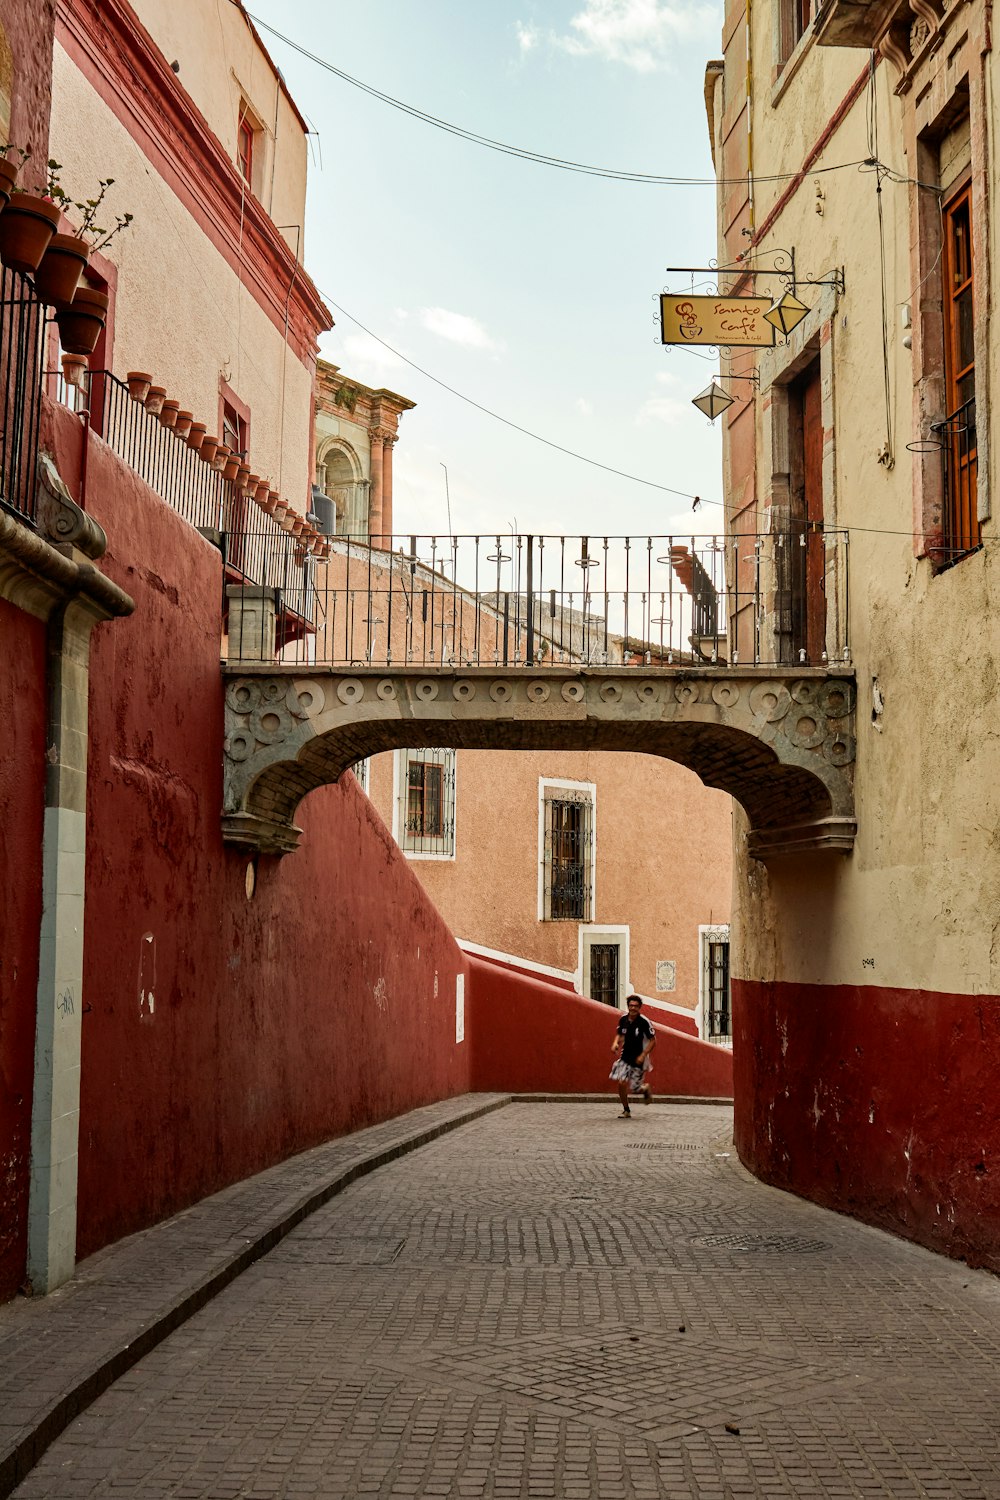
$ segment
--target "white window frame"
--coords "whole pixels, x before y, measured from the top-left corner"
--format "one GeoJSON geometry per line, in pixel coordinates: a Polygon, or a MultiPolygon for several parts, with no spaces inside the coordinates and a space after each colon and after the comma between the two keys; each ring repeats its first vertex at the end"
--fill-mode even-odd
{"type": "Polygon", "coordinates": [[[351,769],[359,786],[370,797],[370,778],[371,758],[366,756],[352,765],[351,769]]]}
{"type": "MultiPolygon", "coordinates": [[[[696,1016],[699,1038],[714,1044],[732,1048],[732,1034],[727,1038],[708,1036],[708,1018],[710,1009],[711,979],[709,967],[710,945],[723,940],[730,945],[730,924],[705,924],[698,927],[699,955],[699,995],[696,1016]]],[[[730,1024],[732,1024],[732,1011],[730,1002],[730,1024]]]]}
{"type": "Polygon", "coordinates": [[[397,749],[393,753],[393,837],[405,856],[409,860],[454,861],[456,857],[457,835],[457,755],[454,749],[439,747],[397,749]],[[439,763],[445,767],[444,785],[445,791],[444,811],[445,833],[438,839],[420,836],[424,844],[438,844],[439,848],[408,848],[405,827],[405,809],[408,786],[408,768],[411,761],[423,761],[435,756],[444,757],[439,763]]]}
{"type": "Polygon", "coordinates": [[[585,793],[591,809],[591,850],[589,878],[589,910],[592,921],[597,909],[597,783],[540,777],[538,784],[538,856],[537,921],[544,922],[551,920],[545,916],[545,893],[546,871],[545,853],[546,833],[546,795],[551,792],[568,791],[578,794],[585,793]]]}
{"type": "Polygon", "coordinates": [[[615,925],[579,924],[579,964],[575,980],[579,992],[589,998],[593,998],[590,992],[591,977],[590,964],[590,951],[595,944],[616,944],[619,949],[619,989],[617,1009],[623,1011],[627,995],[632,992],[630,977],[630,925],[615,925]]]}

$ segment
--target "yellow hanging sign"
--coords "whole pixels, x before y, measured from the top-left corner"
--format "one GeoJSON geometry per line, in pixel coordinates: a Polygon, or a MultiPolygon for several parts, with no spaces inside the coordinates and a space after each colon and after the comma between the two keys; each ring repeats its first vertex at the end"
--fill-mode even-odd
{"type": "Polygon", "coordinates": [[[661,337],[663,344],[693,344],[725,347],[732,346],[757,347],[771,346],[775,343],[776,329],[763,317],[773,304],[769,297],[736,297],[672,294],[660,294],[661,337]]]}

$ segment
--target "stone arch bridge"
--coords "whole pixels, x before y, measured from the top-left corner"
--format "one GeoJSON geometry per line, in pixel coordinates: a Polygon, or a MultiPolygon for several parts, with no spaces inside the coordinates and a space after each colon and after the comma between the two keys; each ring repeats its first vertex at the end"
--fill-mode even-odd
{"type": "Polygon", "coordinates": [[[420,668],[283,666],[240,662],[225,667],[226,720],[223,830],[226,840],[261,852],[280,854],[296,849],[300,833],[293,822],[297,805],[312,789],[338,780],[344,770],[365,756],[401,747],[599,750],[629,751],[663,756],[692,769],[706,785],[728,792],[741,804],[750,822],[749,853],[761,860],[812,851],[851,852],[854,839],[855,682],[850,667],[787,667],[622,668],[589,666],[420,668]]]}

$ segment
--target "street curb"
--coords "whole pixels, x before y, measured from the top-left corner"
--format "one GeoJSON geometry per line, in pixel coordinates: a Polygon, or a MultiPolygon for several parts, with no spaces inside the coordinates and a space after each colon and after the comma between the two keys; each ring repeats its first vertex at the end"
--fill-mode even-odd
{"type": "MultiPolygon", "coordinates": [[[[598,1093],[525,1093],[512,1093],[508,1098],[509,1103],[591,1103],[614,1104],[618,1102],[616,1094],[610,1092],[598,1093]]],[[[663,1094],[654,1096],[653,1104],[678,1105],[686,1105],[733,1106],[732,1097],[692,1096],[676,1096],[663,1094]]],[[[632,1094],[631,1099],[642,1099],[641,1095],[632,1094]]]]}
{"type": "Polygon", "coordinates": [[[458,1128],[509,1104],[513,1096],[504,1093],[473,1105],[449,1118],[416,1131],[413,1135],[372,1152],[344,1168],[320,1188],[310,1192],[276,1222],[144,1328],[42,1413],[33,1427],[0,1454],[0,1500],[5,1500],[30,1472],[48,1448],[78,1416],[124,1374],[281,1241],[305,1219],[360,1178],[458,1128]]]}

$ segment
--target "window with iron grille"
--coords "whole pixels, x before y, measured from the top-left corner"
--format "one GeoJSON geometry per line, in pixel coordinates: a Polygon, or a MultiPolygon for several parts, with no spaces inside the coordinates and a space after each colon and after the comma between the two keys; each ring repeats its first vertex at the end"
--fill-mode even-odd
{"type": "Polygon", "coordinates": [[[943,293],[946,401],[949,413],[938,427],[943,447],[945,467],[945,561],[953,561],[979,548],[981,539],[977,510],[977,453],[974,330],[974,270],[971,225],[971,189],[967,186],[953,197],[943,208],[944,246],[944,284],[943,293]]]}
{"type": "Polygon", "coordinates": [[[620,981],[619,974],[620,946],[618,942],[591,944],[589,952],[590,962],[590,998],[602,1003],[618,1008],[619,1003],[620,981]]]}
{"type": "Polygon", "coordinates": [[[700,928],[701,960],[700,994],[702,1015],[701,1034],[708,1041],[726,1046],[732,1044],[732,1020],[730,995],[729,926],[710,926],[700,928]]]}
{"type": "Polygon", "coordinates": [[[423,749],[398,752],[398,841],[405,852],[430,857],[453,857],[455,849],[455,751],[450,749],[423,749]]]}
{"type": "Polygon", "coordinates": [[[543,920],[591,921],[593,883],[593,799],[589,791],[550,787],[544,790],[543,920]]]}

